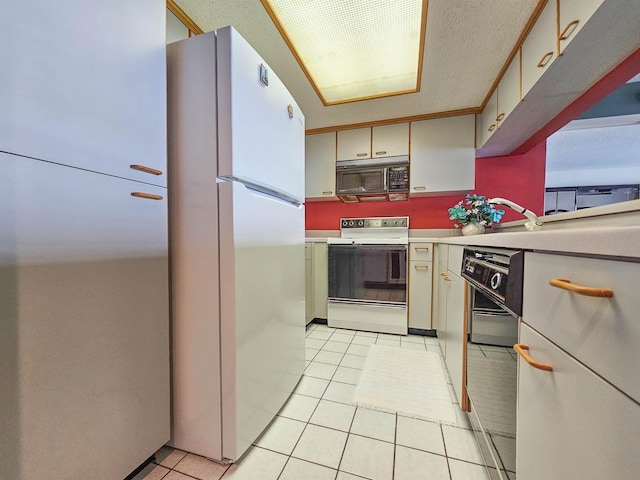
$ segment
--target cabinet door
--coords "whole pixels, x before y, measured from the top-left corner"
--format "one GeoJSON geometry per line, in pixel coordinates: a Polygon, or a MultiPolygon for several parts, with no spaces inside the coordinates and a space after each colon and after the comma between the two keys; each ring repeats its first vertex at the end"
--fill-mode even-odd
{"type": "Polygon", "coordinates": [[[94,2],[82,0],[71,0],[56,4],[45,0],[22,0],[3,4],[3,18],[11,20],[2,23],[3,36],[14,40],[0,42],[0,106],[0,150],[164,186],[166,182],[167,93],[166,76],[165,26],[166,4],[156,0],[94,2]],[[161,171],[162,176],[131,169],[129,165],[141,165],[161,171]]]}
{"type": "Polygon", "coordinates": [[[599,377],[525,324],[521,324],[520,343],[529,345],[529,355],[536,361],[552,364],[553,372],[535,369],[520,358],[518,364],[517,448],[517,480],[562,479],[599,480],[606,478],[617,479],[635,479],[640,468],[640,448],[635,440],[640,429],[640,406],[599,377]]]}
{"type": "Polygon", "coordinates": [[[640,344],[640,324],[637,320],[640,309],[640,299],[636,282],[640,275],[640,267],[638,263],[526,252],[523,300],[523,315],[527,323],[590,368],[640,403],[640,356],[637,351],[640,344]],[[571,284],[594,289],[609,289],[614,293],[612,298],[586,296],[549,285],[552,279],[569,279],[571,284]]]}
{"type": "Polygon", "coordinates": [[[360,129],[345,130],[337,132],[337,161],[348,160],[371,158],[371,128],[358,128],[360,129]]]}
{"type": "Polygon", "coordinates": [[[605,0],[558,0],[559,4],[559,29],[558,38],[560,55],[564,49],[572,40],[589,19],[605,0]]]}
{"type": "Polygon", "coordinates": [[[489,99],[481,115],[483,128],[482,132],[483,138],[483,145],[486,143],[496,130],[498,124],[497,120],[498,112],[497,114],[498,106],[497,104],[498,94],[497,90],[495,90],[489,99]]]}
{"type": "Polygon", "coordinates": [[[409,275],[408,322],[409,328],[426,329],[431,329],[432,279],[432,263],[429,261],[410,261],[409,266],[410,270],[409,275]]]}
{"type": "Polygon", "coordinates": [[[450,289],[450,279],[445,265],[440,263],[436,272],[437,276],[436,282],[437,286],[435,316],[436,314],[436,324],[437,334],[443,356],[446,358],[447,314],[447,295],[450,289]]]}
{"type": "Polygon", "coordinates": [[[475,185],[475,120],[474,115],[452,117],[414,122],[411,127],[410,193],[418,196],[422,193],[435,192],[449,192],[468,191],[473,189],[475,185]]]}
{"type": "Polygon", "coordinates": [[[318,318],[327,319],[328,288],[328,248],[326,243],[322,242],[316,242],[313,245],[314,299],[314,318],[318,318]]]}
{"type": "Polygon", "coordinates": [[[466,319],[465,305],[465,283],[463,279],[449,270],[447,283],[448,287],[446,302],[447,306],[446,317],[446,354],[445,359],[448,371],[456,394],[459,401],[462,402],[463,382],[463,367],[464,335],[466,319]]]}
{"type": "Polygon", "coordinates": [[[521,49],[522,61],[522,96],[525,96],[557,57],[557,0],[549,0],[523,44],[521,49]]]}
{"type": "Polygon", "coordinates": [[[0,391],[5,439],[0,455],[4,478],[49,479],[54,471],[57,478],[95,478],[123,478],[169,440],[169,345],[167,218],[166,189],[46,162],[0,154],[0,317],[3,326],[0,338],[0,391]],[[161,200],[137,198],[130,194],[137,191],[165,197],[161,200]]]}
{"type": "Polygon", "coordinates": [[[380,157],[401,156],[409,155],[409,123],[391,124],[390,125],[378,126],[372,128],[372,158],[380,157]]]}
{"type": "Polygon", "coordinates": [[[336,161],[336,132],[323,133],[325,134],[306,135],[305,140],[305,198],[330,198],[335,197],[336,161]]]}
{"type": "Polygon", "coordinates": [[[313,243],[306,243],[305,246],[305,307],[306,305],[305,314],[305,323],[309,324],[314,318],[313,314],[314,310],[313,303],[314,292],[313,279],[313,243]]]}
{"type": "Polygon", "coordinates": [[[521,99],[520,55],[520,51],[518,51],[499,83],[497,91],[497,126],[500,127],[501,122],[503,122],[516,107],[519,103],[521,99]]]}

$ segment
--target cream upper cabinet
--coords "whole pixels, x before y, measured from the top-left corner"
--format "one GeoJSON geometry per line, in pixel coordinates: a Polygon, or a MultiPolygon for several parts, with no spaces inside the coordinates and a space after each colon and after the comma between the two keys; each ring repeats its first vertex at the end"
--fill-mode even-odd
{"type": "Polygon", "coordinates": [[[549,0],[523,44],[521,49],[522,59],[522,94],[524,97],[554,61],[557,57],[557,0],[549,0]]]}
{"type": "Polygon", "coordinates": [[[411,123],[410,184],[410,194],[414,196],[434,192],[451,192],[472,190],[475,185],[475,120],[474,115],[459,116],[415,122],[411,123]]]}
{"type": "Polygon", "coordinates": [[[337,135],[337,161],[387,157],[409,155],[409,123],[400,123],[366,128],[338,131],[337,135]]]}
{"type": "Polygon", "coordinates": [[[363,128],[337,131],[337,161],[371,158],[371,128],[363,128]]]}
{"type": "Polygon", "coordinates": [[[497,92],[497,115],[496,119],[498,129],[501,124],[517,106],[521,100],[520,52],[519,50],[516,55],[505,72],[498,85],[497,92]]]}
{"type": "Polygon", "coordinates": [[[497,126],[498,106],[497,102],[498,98],[498,92],[496,88],[491,96],[481,114],[482,132],[482,145],[484,145],[496,130],[497,126]]]}
{"type": "Polygon", "coordinates": [[[61,164],[166,187],[167,131],[167,109],[165,3],[155,0],[96,2],[81,0],[69,0],[56,6],[42,1],[24,0],[15,2],[3,2],[2,17],[11,20],[2,23],[3,38],[15,38],[14,42],[0,42],[0,85],[0,150],[61,164]],[[87,28],[99,18],[96,28],[87,28]],[[134,169],[129,165],[141,165],[143,169],[134,169]]]}
{"type": "Polygon", "coordinates": [[[404,156],[409,155],[409,123],[400,123],[391,125],[377,126],[372,128],[372,158],[380,157],[399,156],[404,156]]]}
{"type": "Polygon", "coordinates": [[[336,159],[336,132],[330,132],[321,134],[307,135],[305,139],[305,198],[331,198],[335,197],[336,159]]]}
{"type": "Polygon", "coordinates": [[[604,0],[558,0],[559,4],[559,31],[558,36],[559,50],[561,55],[564,49],[572,40],[585,23],[602,4],[604,0]]]}

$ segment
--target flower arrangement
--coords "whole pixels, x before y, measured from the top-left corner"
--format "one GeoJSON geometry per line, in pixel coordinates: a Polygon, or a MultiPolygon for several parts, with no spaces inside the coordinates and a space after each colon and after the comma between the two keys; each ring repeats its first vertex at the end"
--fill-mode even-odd
{"type": "Polygon", "coordinates": [[[498,223],[501,219],[505,212],[504,210],[497,210],[487,200],[485,196],[471,194],[467,194],[466,199],[459,202],[453,207],[448,209],[450,216],[450,220],[454,220],[456,228],[472,223],[476,223],[483,226],[489,226],[493,223],[498,223]]]}

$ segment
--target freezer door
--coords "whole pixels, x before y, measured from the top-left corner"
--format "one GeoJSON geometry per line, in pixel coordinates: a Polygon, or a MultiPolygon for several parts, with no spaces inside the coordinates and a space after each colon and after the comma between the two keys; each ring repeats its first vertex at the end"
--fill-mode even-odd
{"type": "Polygon", "coordinates": [[[266,186],[300,200],[304,200],[304,188],[305,148],[304,141],[305,121],[304,116],[294,99],[277,76],[251,46],[230,26],[217,31],[218,81],[218,127],[219,143],[218,176],[237,179],[241,181],[266,186]],[[265,84],[260,80],[266,76],[265,84]]]}
{"type": "Polygon", "coordinates": [[[223,427],[223,457],[235,460],[245,452],[277,414],[301,378],[305,362],[305,317],[304,206],[297,207],[257,193],[236,182],[219,183],[221,330],[221,352],[223,427]]]}

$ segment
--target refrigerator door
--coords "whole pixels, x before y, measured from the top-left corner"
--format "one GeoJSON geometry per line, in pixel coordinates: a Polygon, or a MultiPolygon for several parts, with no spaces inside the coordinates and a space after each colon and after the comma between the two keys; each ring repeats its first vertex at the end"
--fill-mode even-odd
{"type": "Polygon", "coordinates": [[[219,142],[218,149],[218,176],[264,187],[300,202],[304,201],[304,140],[305,118],[293,97],[276,75],[248,43],[230,26],[217,31],[218,127],[219,142]]]}
{"type": "Polygon", "coordinates": [[[305,363],[304,338],[305,334],[304,207],[292,205],[258,193],[237,182],[218,183],[220,209],[219,213],[220,231],[221,354],[223,429],[223,457],[234,460],[238,459],[250,446],[280,410],[301,377],[305,363]]]}

